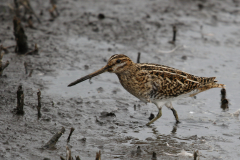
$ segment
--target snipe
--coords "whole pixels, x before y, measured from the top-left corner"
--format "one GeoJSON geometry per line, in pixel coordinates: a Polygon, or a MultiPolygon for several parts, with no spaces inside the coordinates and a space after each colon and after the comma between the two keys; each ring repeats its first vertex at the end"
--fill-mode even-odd
{"type": "Polygon", "coordinates": [[[98,75],[105,72],[111,72],[117,74],[121,84],[127,91],[144,102],[153,103],[156,105],[159,111],[156,117],[146,124],[149,125],[161,117],[162,113],[161,109],[164,104],[167,108],[171,109],[174,115],[177,123],[179,120],[178,115],[176,111],[173,107],[171,102],[177,99],[187,97],[191,97],[199,93],[207,90],[213,88],[224,88],[224,85],[216,83],[215,77],[198,77],[182,71],[177,69],[162,65],[145,63],[134,63],[130,58],[125,55],[121,54],[117,54],[110,57],[108,61],[106,66],[95,72],[81,78],[73,82],[68,85],[69,87],[98,75]]]}

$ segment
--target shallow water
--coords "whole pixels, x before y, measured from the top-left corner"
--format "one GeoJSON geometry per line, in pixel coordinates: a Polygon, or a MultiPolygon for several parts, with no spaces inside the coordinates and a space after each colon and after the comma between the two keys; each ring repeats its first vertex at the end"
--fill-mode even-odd
{"type": "MultiPolygon", "coordinates": [[[[239,71],[237,61],[240,57],[230,48],[215,46],[210,49],[205,51],[202,49],[207,54],[199,56],[199,52],[193,52],[188,60],[184,61],[172,61],[173,67],[184,69],[188,72],[194,73],[195,75],[204,76],[212,75],[216,76],[220,83],[226,84],[227,93],[230,103],[230,107],[229,111],[223,111],[220,107],[220,89],[212,89],[203,93],[198,94],[196,99],[192,98],[183,99],[173,103],[174,106],[178,113],[182,123],[176,125],[171,111],[165,108],[163,110],[163,116],[150,127],[145,126],[131,130],[120,135],[126,137],[130,136],[143,141],[150,137],[157,142],[159,138],[165,139],[167,135],[172,140],[176,140],[177,143],[184,143],[188,145],[193,145],[205,156],[211,156],[222,159],[239,157],[238,149],[240,144],[239,139],[239,118],[231,114],[239,109],[237,96],[239,95],[239,71]],[[203,147],[198,148],[197,145],[203,145],[203,147]],[[213,59],[216,62],[221,63],[213,63],[213,59]],[[214,54],[218,51],[218,55],[214,54]],[[225,53],[228,53],[227,57],[225,53]],[[191,138],[197,136],[193,139],[191,138]]],[[[49,82],[49,88],[46,92],[49,94],[61,94],[63,98],[78,97],[89,100],[89,97],[93,97],[92,101],[100,100],[103,104],[111,106],[106,110],[110,111],[115,109],[114,105],[118,104],[118,100],[131,104],[127,109],[129,114],[134,116],[133,121],[140,121],[142,118],[147,123],[147,117],[151,112],[156,114],[157,110],[155,106],[142,104],[143,106],[136,110],[131,105],[134,101],[138,101],[136,98],[126,92],[119,83],[116,75],[108,73],[101,74],[89,82],[88,80],[72,87],[66,87],[69,83],[96,70],[104,65],[92,66],[86,70],[82,69],[74,70],[63,70],[55,77],[44,77],[44,81],[49,82]],[[115,95],[112,92],[116,89],[120,91],[115,95]],[[145,112],[149,114],[144,116],[139,113],[145,112]]],[[[185,46],[185,50],[200,50],[201,46],[194,46],[194,49],[185,46]]],[[[125,119],[127,124],[128,118],[117,115],[117,119],[125,119]]],[[[125,145],[130,146],[134,144],[130,139],[125,145]]],[[[178,56],[177,52],[168,56],[178,56]]],[[[79,38],[75,38],[76,43],[79,38]]],[[[81,63],[82,67],[85,64],[81,63]]],[[[96,112],[100,112],[98,109],[96,112]]]]}

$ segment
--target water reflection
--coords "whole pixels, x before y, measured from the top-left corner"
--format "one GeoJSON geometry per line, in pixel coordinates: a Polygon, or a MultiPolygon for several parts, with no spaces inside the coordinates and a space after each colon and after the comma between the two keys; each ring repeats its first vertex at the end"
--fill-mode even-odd
{"type": "Polygon", "coordinates": [[[174,125],[172,131],[171,132],[172,134],[176,134],[177,130],[178,123],[174,123],[176,124],[174,125]]]}
{"type": "Polygon", "coordinates": [[[227,99],[223,99],[221,102],[221,107],[224,111],[228,111],[229,110],[228,101],[227,99]]]}

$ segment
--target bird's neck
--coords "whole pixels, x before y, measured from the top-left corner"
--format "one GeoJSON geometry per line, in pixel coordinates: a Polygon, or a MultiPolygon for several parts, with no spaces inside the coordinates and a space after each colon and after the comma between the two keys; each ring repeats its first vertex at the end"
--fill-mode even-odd
{"type": "Polygon", "coordinates": [[[116,73],[119,78],[124,76],[125,78],[126,76],[129,77],[134,76],[137,70],[137,68],[135,64],[136,63],[133,63],[127,67],[124,71],[117,73],[116,73]]]}

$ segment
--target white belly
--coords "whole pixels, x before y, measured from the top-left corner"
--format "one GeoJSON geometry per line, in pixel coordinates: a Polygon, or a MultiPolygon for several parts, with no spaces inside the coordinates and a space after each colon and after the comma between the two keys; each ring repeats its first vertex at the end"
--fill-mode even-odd
{"type": "Polygon", "coordinates": [[[164,97],[166,98],[162,97],[161,99],[157,99],[153,98],[150,99],[151,103],[154,103],[158,108],[163,106],[167,103],[180,99],[188,97],[190,97],[190,96],[195,94],[199,92],[197,88],[196,90],[194,90],[188,93],[180,95],[176,97],[164,97]]]}

